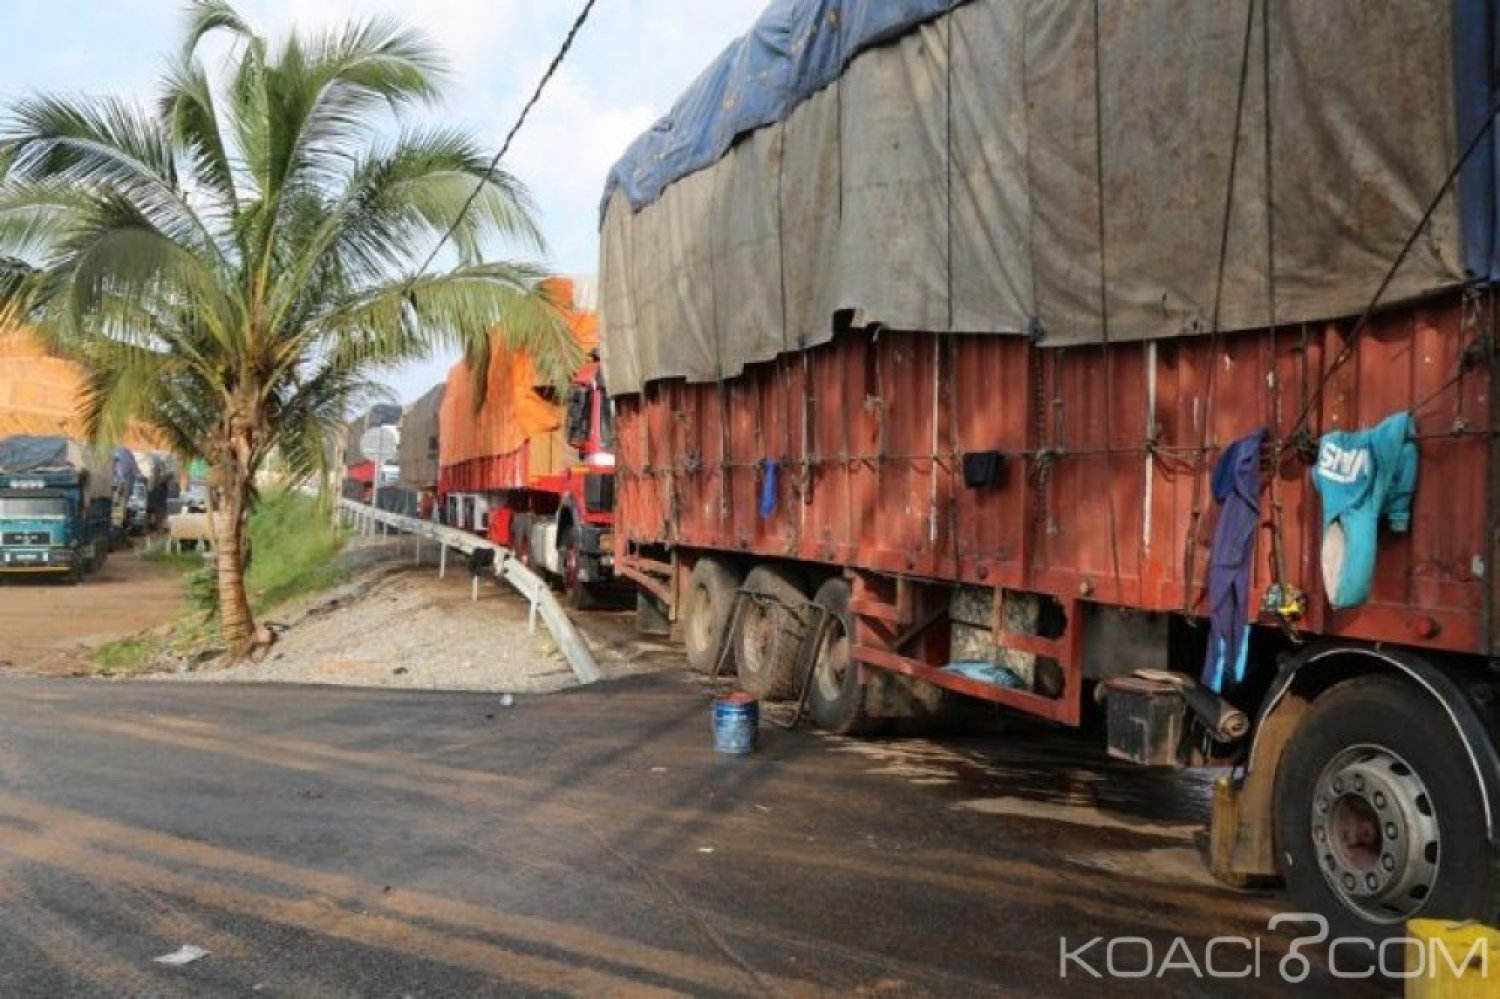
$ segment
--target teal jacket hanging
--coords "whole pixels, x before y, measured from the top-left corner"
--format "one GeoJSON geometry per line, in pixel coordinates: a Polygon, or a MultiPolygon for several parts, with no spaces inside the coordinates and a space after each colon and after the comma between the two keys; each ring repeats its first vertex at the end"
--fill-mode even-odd
{"type": "Polygon", "coordinates": [[[1392,415],[1373,428],[1351,432],[1332,432],[1323,436],[1313,477],[1323,505],[1323,537],[1321,559],[1324,586],[1331,605],[1336,609],[1359,606],[1368,600],[1376,563],[1379,521],[1384,517],[1393,531],[1406,533],[1410,526],[1412,497],[1418,477],[1418,451],[1415,440],[1415,421],[1408,411],[1392,415]]]}

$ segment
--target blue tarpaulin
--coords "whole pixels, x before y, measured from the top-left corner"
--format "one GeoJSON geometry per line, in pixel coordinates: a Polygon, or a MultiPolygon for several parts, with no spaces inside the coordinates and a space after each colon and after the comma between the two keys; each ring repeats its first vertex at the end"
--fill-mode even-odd
{"type": "Polygon", "coordinates": [[[600,212],[616,189],[623,190],[635,211],[657,200],[670,183],[720,160],[740,135],[786,119],[798,105],[839,78],[847,64],[863,50],[904,35],[909,30],[962,4],[965,0],[775,0],[748,33],[730,45],[695,81],[662,119],[634,142],[609,174],[600,212]]]}
{"type": "Polygon", "coordinates": [[[663,119],[631,146],[608,178],[601,229],[602,360],[612,391],[628,394],[657,379],[726,380],[752,364],[828,342],[842,324],[937,332],[1026,336],[1044,347],[1193,336],[1360,315],[1378,287],[1385,306],[1500,277],[1500,134],[1490,119],[1500,102],[1500,0],[1403,0],[1374,7],[1365,0],[1271,3],[1260,0],[776,0],[748,33],[711,64],[663,119]]]}
{"type": "Polygon", "coordinates": [[[114,483],[119,487],[133,483],[135,479],[143,477],[134,453],[126,448],[118,446],[112,449],[112,476],[114,483]]]}

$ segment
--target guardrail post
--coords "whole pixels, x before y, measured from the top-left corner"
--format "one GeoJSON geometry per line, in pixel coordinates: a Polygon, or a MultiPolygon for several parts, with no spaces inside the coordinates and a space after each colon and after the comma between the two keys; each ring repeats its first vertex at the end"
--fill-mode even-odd
{"type": "Polygon", "coordinates": [[[439,576],[440,579],[445,579],[446,575],[448,548],[447,543],[440,543],[439,576]]]}

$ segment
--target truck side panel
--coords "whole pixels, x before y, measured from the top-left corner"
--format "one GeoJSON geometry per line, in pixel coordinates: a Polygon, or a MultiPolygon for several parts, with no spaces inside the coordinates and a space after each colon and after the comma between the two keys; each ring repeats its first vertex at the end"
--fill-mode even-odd
{"type": "Polygon", "coordinates": [[[1488,352],[1493,312],[1491,296],[1469,294],[1396,309],[1375,318],[1319,395],[1320,374],[1342,349],[1353,322],[1339,321],[1232,335],[1046,350],[1018,337],[848,331],[824,347],[753,367],[722,384],[657,383],[618,401],[619,554],[661,545],[742,552],[934,579],[1027,590],[1149,610],[1203,612],[1203,582],[1217,513],[1208,482],[1220,448],[1263,425],[1288,444],[1274,488],[1264,497],[1255,560],[1255,597],[1273,580],[1273,535],[1280,534],[1285,579],[1309,591],[1309,631],[1454,651],[1488,651],[1486,595],[1489,445],[1482,436],[1490,420],[1488,352]],[[1320,506],[1309,475],[1312,448],[1321,432],[1368,426],[1402,409],[1416,409],[1421,467],[1409,535],[1382,531],[1373,597],[1363,608],[1336,613],[1327,608],[1319,575],[1320,506]],[[1000,483],[992,488],[966,488],[962,458],[984,450],[1001,452],[1000,483]],[[1305,405],[1309,436],[1291,437],[1305,405]]]}

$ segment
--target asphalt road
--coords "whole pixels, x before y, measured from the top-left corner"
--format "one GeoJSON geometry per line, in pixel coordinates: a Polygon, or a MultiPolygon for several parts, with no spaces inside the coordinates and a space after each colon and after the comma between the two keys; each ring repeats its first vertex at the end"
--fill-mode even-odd
{"type": "MultiPolygon", "coordinates": [[[[762,752],[739,760],[712,753],[704,688],[686,677],[663,674],[502,705],[496,697],[302,688],[7,679],[0,681],[0,996],[341,996],[862,994],[869,995],[1081,994],[1261,995],[1280,990],[1275,964],[1290,935],[1265,931],[1277,897],[1236,895],[1205,880],[1190,849],[1191,828],[1202,818],[1206,789],[1201,779],[1114,766],[1081,741],[1032,728],[951,740],[854,743],[805,732],[764,731],[762,752]],[[1121,949],[1120,968],[1160,966],[1178,933],[1201,967],[1207,938],[1225,933],[1265,937],[1261,976],[1217,982],[1182,969],[1131,983],[1092,978],[1077,963],[1059,980],[1059,938],[1144,937],[1154,951],[1121,949]],[[186,943],[211,954],[179,969],[152,961],[186,943]]],[[[1345,994],[1318,974],[1295,995],[1345,994]]],[[[1097,946],[1085,961],[1103,972],[1107,959],[1097,946]]],[[[1346,994],[1392,994],[1366,982],[1346,994]]]]}

